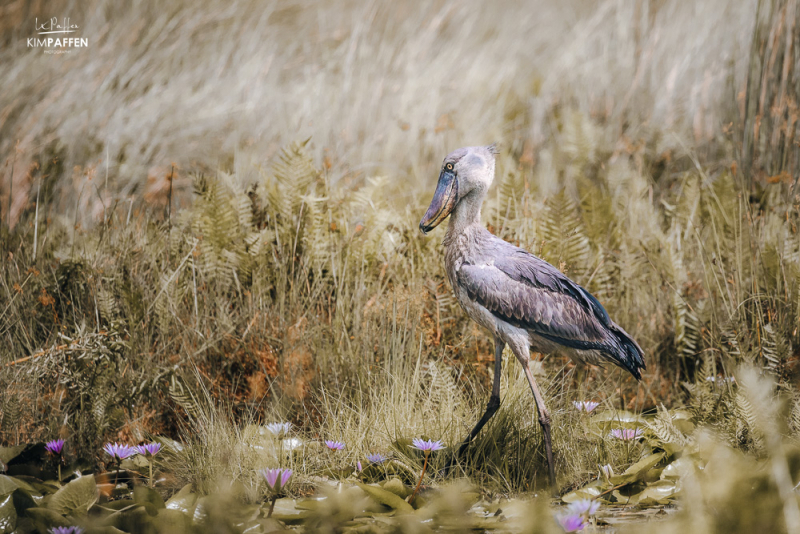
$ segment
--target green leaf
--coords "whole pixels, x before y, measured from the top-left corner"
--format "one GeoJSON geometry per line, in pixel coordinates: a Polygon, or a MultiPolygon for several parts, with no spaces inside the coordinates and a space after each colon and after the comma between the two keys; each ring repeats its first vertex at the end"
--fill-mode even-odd
{"type": "Polygon", "coordinates": [[[141,455],[138,454],[126,459],[121,462],[120,468],[122,469],[131,471],[142,470],[149,468],[149,463],[147,459],[141,455]]]}
{"type": "Polygon", "coordinates": [[[44,495],[54,494],[61,487],[53,482],[43,482],[40,480],[33,477],[20,475],[13,477],[14,481],[23,483],[27,486],[19,486],[21,489],[27,491],[38,503],[44,495]]]}
{"type": "Polygon", "coordinates": [[[398,496],[377,486],[373,486],[357,482],[357,484],[362,490],[379,503],[401,512],[409,512],[413,511],[413,507],[407,502],[398,496]]]}
{"type": "Polygon", "coordinates": [[[647,473],[661,461],[665,456],[665,452],[660,452],[648,456],[632,465],[622,474],[610,478],[611,483],[615,485],[627,484],[638,481],[644,480],[647,473]]]}
{"type": "Polygon", "coordinates": [[[383,489],[392,493],[403,499],[407,498],[411,494],[412,490],[404,485],[399,478],[392,478],[383,484],[383,489]]]}
{"type": "Polygon", "coordinates": [[[176,494],[171,497],[166,503],[166,509],[176,510],[192,516],[194,512],[198,498],[197,494],[191,492],[191,484],[187,484],[176,494]]]}
{"type": "Polygon", "coordinates": [[[646,419],[639,414],[628,411],[606,410],[607,411],[599,412],[591,417],[591,422],[595,424],[602,424],[602,426],[606,426],[615,425],[625,427],[634,427],[646,424],[646,419]]]}
{"type": "Polygon", "coordinates": [[[17,515],[12,496],[10,493],[0,497],[0,534],[12,533],[15,530],[17,522],[17,515]]]}
{"type": "Polygon", "coordinates": [[[15,479],[11,477],[4,475],[0,475],[0,495],[4,495],[9,494],[14,491],[19,487],[15,479]]]}
{"type": "Polygon", "coordinates": [[[26,514],[33,522],[39,532],[48,532],[51,528],[60,526],[65,527],[70,526],[70,522],[63,516],[50,509],[39,507],[26,510],[26,514]]]}
{"type": "Polygon", "coordinates": [[[27,445],[18,445],[20,446],[8,447],[0,447],[0,461],[7,464],[13,459],[23,452],[27,445]]]}
{"type": "Polygon", "coordinates": [[[684,456],[675,460],[665,467],[661,474],[661,479],[680,479],[694,472],[696,468],[695,462],[691,458],[684,456]]]}
{"type": "MultiPolygon", "coordinates": [[[[102,504],[97,507],[106,510],[112,510],[118,512],[129,508],[134,506],[138,506],[139,504],[128,498],[129,499],[120,499],[108,502],[102,504]]],[[[92,509],[92,513],[94,513],[96,509],[92,509]]]]}
{"type": "Polygon", "coordinates": [[[85,514],[88,510],[98,499],[98,489],[93,475],[90,475],[81,477],[70,482],[55,493],[47,504],[48,508],[63,515],[68,515],[85,514]]]}
{"type": "MultiPolygon", "coordinates": [[[[312,499],[307,499],[299,502],[295,502],[291,499],[287,498],[283,498],[276,501],[274,510],[271,518],[280,521],[288,525],[293,525],[302,523],[306,519],[312,516],[312,510],[319,507],[320,501],[312,499]]],[[[269,508],[269,504],[265,503],[263,507],[265,511],[269,508]]]]}
{"type": "Polygon", "coordinates": [[[574,502],[583,499],[592,499],[600,495],[604,488],[600,480],[596,480],[583,487],[568,493],[561,497],[562,501],[566,503],[574,502]]]}
{"type": "Polygon", "coordinates": [[[153,505],[156,509],[165,509],[165,504],[159,493],[153,489],[145,486],[137,486],[134,488],[133,495],[134,501],[144,505],[149,504],[153,505]]]}
{"type": "MultiPolygon", "coordinates": [[[[305,499],[295,503],[295,508],[302,510],[314,510],[318,509],[320,505],[320,501],[317,499],[305,499]]],[[[276,502],[276,506],[280,503],[281,499],[276,502]]]]}
{"type": "Polygon", "coordinates": [[[160,534],[181,534],[189,531],[191,524],[190,517],[178,510],[172,509],[163,509],[158,512],[157,516],[153,521],[153,523],[160,534]]]}
{"type": "Polygon", "coordinates": [[[637,503],[643,505],[666,504],[675,497],[679,490],[679,486],[677,482],[673,480],[661,480],[647,486],[643,491],[631,497],[629,502],[633,504],[637,503]]]}

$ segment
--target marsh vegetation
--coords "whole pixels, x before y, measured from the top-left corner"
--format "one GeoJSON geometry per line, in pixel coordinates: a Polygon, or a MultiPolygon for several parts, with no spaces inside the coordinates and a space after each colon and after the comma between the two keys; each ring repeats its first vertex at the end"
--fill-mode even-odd
{"type": "MultiPolygon", "coordinates": [[[[515,531],[796,532],[800,529],[800,393],[797,389],[800,315],[800,149],[796,108],[800,91],[800,9],[793,0],[751,3],[601,2],[391,5],[340,1],[330,6],[293,3],[134,4],[118,11],[104,2],[59,5],[97,34],[85,49],[61,58],[7,46],[0,48],[0,154],[4,159],[0,192],[0,461],[0,532],[34,532],[76,525],[96,532],[265,532],[286,528],[333,532],[515,531]],[[442,156],[457,146],[495,142],[500,142],[496,179],[482,214],[490,231],[537,254],[591,291],[644,349],[648,369],[638,383],[615,368],[578,368],[559,354],[544,358],[537,373],[552,414],[558,488],[549,489],[540,431],[525,377],[510,352],[503,353],[502,406],[448,478],[440,470],[481,413],[492,380],[493,342],[458,309],[444,274],[440,236],[422,236],[416,228],[432,193],[442,156]],[[160,444],[130,455],[112,444],[160,444]],[[443,450],[420,451],[415,439],[442,443],[443,450]],[[89,82],[92,91],[74,90],[77,80],[89,82]],[[64,439],[57,453],[46,441],[64,439]]],[[[42,6],[19,2],[3,8],[1,42],[15,44],[42,6]]]]}

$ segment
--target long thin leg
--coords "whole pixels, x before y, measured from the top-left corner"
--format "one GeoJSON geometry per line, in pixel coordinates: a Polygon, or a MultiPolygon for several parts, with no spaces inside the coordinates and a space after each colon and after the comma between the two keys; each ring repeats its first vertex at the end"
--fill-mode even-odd
{"type": "Polygon", "coordinates": [[[499,408],[500,404],[500,380],[502,364],[502,354],[505,347],[505,342],[495,337],[495,351],[494,374],[492,392],[488,403],[484,413],[475,426],[459,447],[458,453],[450,458],[445,468],[445,474],[447,474],[456,460],[462,457],[468,446],[499,408]]]}
{"type": "Polygon", "coordinates": [[[551,486],[555,488],[556,482],[554,463],[552,451],[552,446],[550,420],[550,416],[544,402],[543,398],[530,369],[530,359],[523,364],[525,373],[530,385],[536,404],[539,416],[539,421],[543,431],[546,452],[548,464],[549,477],[551,486]]]}

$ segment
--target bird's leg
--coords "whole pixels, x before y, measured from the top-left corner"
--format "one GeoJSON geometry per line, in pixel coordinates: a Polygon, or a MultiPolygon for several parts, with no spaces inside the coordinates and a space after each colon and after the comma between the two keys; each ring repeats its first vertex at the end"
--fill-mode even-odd
{"type": "Polygon", "coordinates": [[[502,354],[505,347],[505,342],[495,337],[495,351],[494,374],[492,392],[488,403],[484,413],[475,426],[459,447],[458,453],[449,459],[444,471],[445,475],[448,473],[457,459],[462,457],[468,446],[498,409],[500,405],[500,382],[502,363],[502,354]]]}
{"type": "Polygon", "coordinates": [[[545,405],[540,391],[530,369],[530,359],[523,364],[524,370],[532,391],[536,404],[539,416],[539,421],[543,431],[548,467],[550,483],[554,489],[556,485],[556,481],[554,463],[552,451],[551,429],[550,422],[550,415],[545,405]]]}

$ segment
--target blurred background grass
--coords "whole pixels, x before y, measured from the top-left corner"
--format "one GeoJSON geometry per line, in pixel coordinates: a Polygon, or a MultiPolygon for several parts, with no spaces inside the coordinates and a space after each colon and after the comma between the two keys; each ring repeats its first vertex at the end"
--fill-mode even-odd
{"type": "MultiPolygon", "coordinates": [[[[312,138],[311,156],[326,166],[332,185],[347,187],[370,175],[385,174],[397,178],[393,199],[399,206],[423,204],[440,159],[454,147],[498,141],[513,153],[539,163],[541,146],[560,130],[558,116],[571,109],[608,126],[610,148],[627,140],[646,140],[654,154],[675,152],[680,146],[671,131],[689,146],[711,150],[742,102],[757,11],[757,2],[492,2],[244,2],[134,2],[120,6],[114,2],[20,1],[6,3],[1,14],[0,159],[15,162],[11,223],[32,199],[32,164],[58,160],[47,168],[46,198],[52,215],[73,213],[78,203],[80,223],[101,217],[103,205],[118,199],[155,199],[173,162],[181,169],[225,167],[247,183],[256,177],[253,164],[265,161],[290,140],[312,138]],[[89,47],[55,59],[25,44],[36,17],[43,18],[63,12],[89,40],[89,47]],[[90,168],[102,184],[99,194],[79,195],[90,168]]],[[[553,175],[546,194],[563,184],[553,175]]],[[[8,198],[8,168],[0,199],[8,198]]],[[[189,192],[185,179],[176,185],[179,192],[189,192]]]]}
{"type": "MultiPolygon", "coordinates": [[[[398,439],[423,435],[455,445],[474,423],[487,394],[493,356],[490,340],[456,307],[442,269],[440,236],[422,237],[417,230],[443,156],[458,146],[499,142],[498,176],[483,214],[491,231],[544,257],[591,290],[644,348],[649,369],[640,385],[613,369],[578,370],[558,355],[546,360],[544,384],[554,412],[555,443],[563,488],[587,481],[601,462],[622,468],[638,459],[596,437],[586,442],[570,401],[592,399],[635,412],[687,406],[698,425],[712,425],[736,448],[763,455],[753,412],[736,395],[723,398],[707,379],[728,374],[745,362],[773,376],[794,436],[800,426],[796,389],[800,283],[797,193],[798,10],[795,2],[497,2],[493,3],[283,2],[134,3],[16,1],[0,7],[0,134],[3,270],[0,309],[0,442],[28,442],[59,434],[74,440],[77,454],[94,454],[103,439],[141,440],[152,434],[182,435],[199,448],[213,441],[221,458],[196,455],[176,468],[177,478],[197,485],[249,472],[250,453],[230,462],[243,423],[291,420],[310,437],[346,439],[354,455],[391,448],[398,439]],[[59,57],[24,47],[35,17],[70,16],[90,46],[59,57]]],[[[534,489],[543,466],[534,410],[512,360],[505,369],[503,409],[463,467],[466,473],[502,492],[534,489]]]]}

